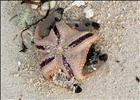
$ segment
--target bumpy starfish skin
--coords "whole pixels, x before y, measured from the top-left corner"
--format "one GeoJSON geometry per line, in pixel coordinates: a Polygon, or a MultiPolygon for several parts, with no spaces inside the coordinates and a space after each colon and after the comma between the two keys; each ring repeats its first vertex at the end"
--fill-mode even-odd
{"type": "Polygon", "coordinates": [[[67,76],[76,78],[77,80],[81,80],[86,78],[92,74],[92,73],[84,75],[82,74],[82,70],[86,61],[87,54],[90,48],[93,43],[99,40],[99,37],[93,33],[89,31],[83,31],[81,32],[77,30],[70,28],[62,19],[60,22],[56,22],[55,26],[52,28],[49,35],[43,38],[40,31],[41,25],[37,27],[35,34],[34,41],[39,51],[41,51],[43,55],[43,59],[42,59],[40,64],[44,77],[49,80],[51,79],[51,75],[58,72],[59,69],[63,70],[63,71],[67,76]]]}

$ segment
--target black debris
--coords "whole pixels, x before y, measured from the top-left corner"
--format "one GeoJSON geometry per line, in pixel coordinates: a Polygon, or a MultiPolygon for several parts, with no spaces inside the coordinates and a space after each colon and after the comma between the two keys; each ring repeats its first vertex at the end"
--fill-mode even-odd
{"type": "Polygon", "coordinates": [[[140,77],[139,79],[136,75],[136,81],[139,82],[140,82],[140,77]]]}
{"type": "Polygon", "coordinates": [[[26,52],[28,48],[26,46],[23,41],[22,43],[22,49],[18,52],[26,52]]]}
{"type": "Polygon", "coordinates": [[[115,61],[118,63],[121,61],[117,60],[115,61]]]}

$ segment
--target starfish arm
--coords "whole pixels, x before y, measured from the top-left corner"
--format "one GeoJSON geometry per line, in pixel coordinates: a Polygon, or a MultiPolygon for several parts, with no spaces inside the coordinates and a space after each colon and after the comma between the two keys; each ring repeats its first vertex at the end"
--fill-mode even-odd
{"type": "Polygon", "coordinates": [[[88,39],[83,41],[83,42],[77,45],[77,46],[70,49],[66,52],[66,53],[71,65],[74,72],[75,77],[79,80],[85,79],[85,78],[89,76],[90,75],[84,75],[82,74],[82,70],[86,61],[86,58],[89,50],[91,46],[95,41],[99,40],[99,37],[97,36],[93,36],[89,38],[88,39]]]}
{"type": "Polygon", "coordinates": [[[53,30],[51,30],[49,35],[43,38],[41,34],[40,27],[42,26],[38,26],[35,33],[34,37],[34,41],[37,46],[55,46],[57,43],[57,38],[54,33],[53,30]]]}
{"type": "Polygon", "coordinates": [[[57,68],[56,70],[56,65],[55,67],[53,63],[52,65],[47,68],[44,68],[42,71],[44,76],[47,80],[51,80],[51,75],[53,75],[53,74],[58,72],[57,68]]]}
{"type": "Polygon", "coordinates": [[[60,35],[60,39],[63,45],[63,42],[65,42],[65,43],[69,41],[67,40],[71,40],[69,39],[74,36],[74,34],[75,36],[77,32],[78,34],[78,30],[73,29],[68,26],[62,19],[61,21],[56,23],[56,26],[59,31],[60,35]]]}
{"type": "MultiPolygon", "coordinates": [[[[50,59],[52,60],[52,61],[49,63],[45,65],[42,67],[43,63],[42,63],[39,65],[43,68],[41,68],[44,76],[46,79],[51,80],[51,75],[53,75],[53,74],[58,72],[57,67],[58,62],[56,61],[58,60],[54,59],[53,60],[50,58],[52,57],[48,58],[45,59],[50,59]],[[41,66],[41,64],[42,64],[42,65],[41,66]]],[[[44,59],[43,59],[42,62],[46,60],[44,59]]]]}
{"type": "MultiPolygon", "coordinates": [[[[42,26],[38,26],[38,27],[36,30],[34,38],[34,41],[38,49],[42,52],[43,56],[43,58],[40,65],[44,76],[45,76],[46,79],[50,80],[52,75],[58,72],[59,69],[62,69],[64,73],[66,73],[67,76],[74,77],[78,80],[81,80],[86,78],[92,74],[93,73],[87,74],[83,74],[83,68],[85,65],[87,55],[92,44],[99,40],[99,37],[92,33],[97,33],[95,32],[91,32],[87,31],[85,32],[81,32],[77,30],[71,28],[62,20],[58,22],[56,22],[56,23],[52,28],[50,32],[51,33],[44,37],[43,37],[41,32],[44,32],[45,33],[40,27],[42,26]]],[[[45,25],[44,27],[42,29],[44,29],[45,25]]]]}
{"type": "MultiPolygon", "coordinates": [[[[68,77],[70,75],[68,74],[66,69],[63,63],[62,55],[60,54],[56,54],[54,59],[53,60],[53,61],[46,65],[42,68],[43,74],[49,81],[51,79],[50,76],[58,72],[60,68],[68,77]]],[[[41,60],[44,61],[46,60],[44,59],[50,59],[53,57],[47,57],[51,55],[48,55],[41,60]]]]}

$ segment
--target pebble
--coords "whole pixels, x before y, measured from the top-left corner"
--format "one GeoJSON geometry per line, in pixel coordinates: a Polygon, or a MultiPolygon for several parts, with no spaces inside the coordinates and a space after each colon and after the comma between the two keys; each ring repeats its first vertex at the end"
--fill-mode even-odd
{"type": "Polygon", "coordinates": [[[19,73],[14,73],[13,76],[15,77],[19,77],[20,76],[19,73]]]}
{"type": "Polygon", "coordinates": [[[45,16],[47,11],[43,10],[39,10],[40,15],[45,16]]]}
{"type": "Polygon", "coordinates": [[[83,4],[84,6],[86,2],[89,2],[87,1],[74,1],[72,4],[73,7],[74,5],[78,7],[82,6],[83,4]]]}
{"type": "Polygon", "coordinates": [[[95,70],[97,69],[92,65],[91,66],[93,70],[95,70]]]}
{"type": "MultiPolygon", "coordinates": [[[[47,10],[45,11],[49,10],[49,2],[46,2],[42,4],[41,9],[43,10],[47,10]]],[[[53,9],[56,5],[56,1],[50,1],[50,9],[53,9]]]]}
{"type": "Polygon", "coordinates": [[[38,5],[36,5],[32,4],[31,7],[33,9],[37,9],[38,7],[38,5]]]}
{"type": "Polygon", "coordinates": [[[89,18],[93,17],[94,13],[93,14],[93,10],[88,7],[87,7],[82,11],[86,14],[85,17],[88,18],[89,18]]]}
{"type": "Polygon", "coordinates": [[[84,5],[89,1],[74,1],[73,3],[66,8],[65,8],[64,12],[65,12],[70,9],[74,6],[80,7],[80,6],[84,5]]]}
{"type": "Polygon", "coordinates": [[[97,70],[95,69],[97,68],[93,67],[92,66],[93,70],[97,70]]]}
{"type": "Polygon", "coordinates": [[[29,79],[29,82],[32,83],[33,83],[33,79],[29,79]]]}
{"type": "MultiPolygon", "coordinates": [[[[42,4],[41,9],[39,11],[40,15],[41,15],[45,16],[47,12],[49,9],[49,2],[47,0],[46,2],[42,4]]],[[[50,1],[50,9],[53,9],[56,5],[56,1],[50,1]]]]}
{"type": "Polygon", "coordinates": [[[97,23],[101,23],[101,19],[100,21],[98,18],[97,23]]]}
{"type": "Polygon", "coordinates": [[[21,64],[20,60],[19,62],[18,60],[18,66],[22,65],[21,64]]]}

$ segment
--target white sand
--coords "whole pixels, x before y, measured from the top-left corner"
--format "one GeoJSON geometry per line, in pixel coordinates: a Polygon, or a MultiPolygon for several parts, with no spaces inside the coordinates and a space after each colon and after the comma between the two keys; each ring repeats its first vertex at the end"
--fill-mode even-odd
{"type": "MultiPolygon", "coordinates": [[[[110,56],[106,64],[92,76],[89,80],[85,80],[82,84],[83,91],[79,94],[74,94],[64,89],[60,89],[52,85],[49,85],[49,83],[43,79],[37,64],[38,60],[39,62],[40,57],[34,46],[30,44],[30,35],[24,35],[26,44],[29,48],[26,53],[22,53],[18,52],[20,49],[21,40],[19,36],[13,41],[15,37],[19,32],[18,26],[14,24],[13,25],[14,21],[9,22],[9,19],[14,16],[18,9],[18,2],[14,1],[9,2],[7,1],[2,1],[1,14],[1,59],[1,87],[2,99],[33,99],[37,100],[44,99],[50,100],[59,99],[74,99],[79,100],[88,99],[92,100],[93,99],[132,99],[136,100],[140,99],[139,95],[140,93],[139,83],[135,80],[136,76],[140,77],[139,67],[140,65],[140,55],[139,51],[140,43],[139,45],[140,33],[140,2],[134,1],[133,2],[129,1],[119,1],[109,2],[107,1],[103,2],[101,1],[89,2],[84,6],[79,7],[73,6],[73,8],[66,11],[67,18],[74,19],[84,19],[83,9],[87,6],[93,9],[94,13],[92,20],[100,22],[101,26],[100,31],[100,35],[103,42],[102,42],[104,50],[110,56]],[[20,71],[17,70],[20,68],[20,71]]],[[[59,2],[59,6],[64,7],[72,3],[70,2],[63,2],[63,4],[59,2]]]]}

